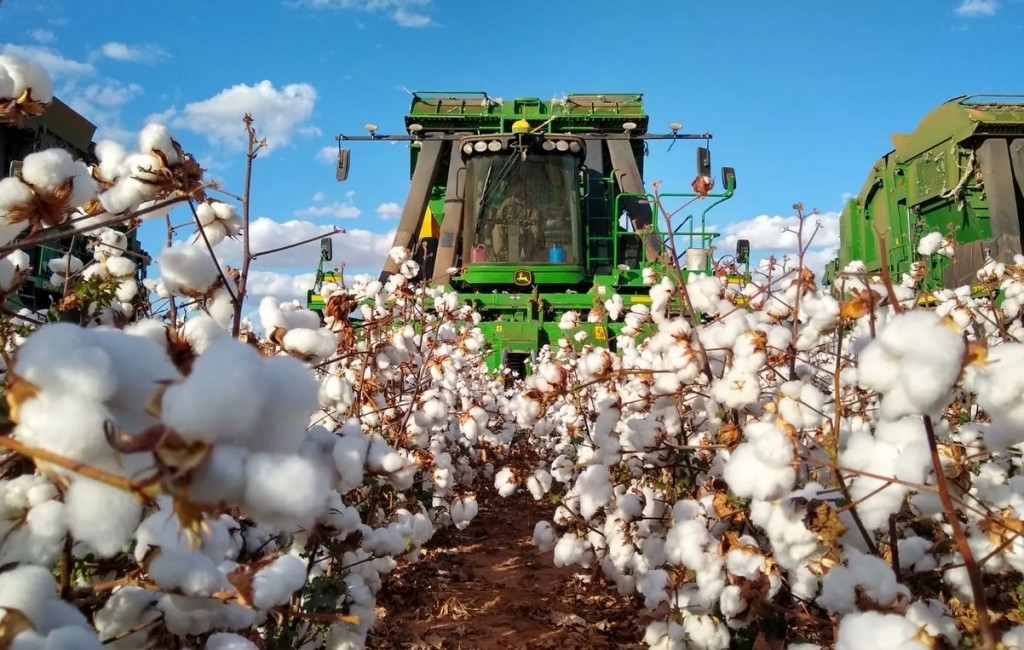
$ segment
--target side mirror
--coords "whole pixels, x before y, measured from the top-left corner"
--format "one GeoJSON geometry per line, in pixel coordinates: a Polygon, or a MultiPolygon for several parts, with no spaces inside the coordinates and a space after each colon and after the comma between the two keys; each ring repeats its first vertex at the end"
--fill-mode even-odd
{"type": "Polygon", "coordinates": [[[336,180],[339,182],[345,181],[348,176],[350,164],[350,149],[341,148],[338,152],[338,162],[336,170],[336,180]]]}
{"type": "Polygon", "coordinates": [[[727,191],[734,191],[736,188],[736,176],[734,168],[728,167],[722,167],[722,176],[723,188],[727,191]]]}
{"type": "Polygon", "coordinates": [[[333,251],[332,240],[329,238],[323,238],[320,240],[321,258],[325,261],[331,261],[333,256],[333,251]]]}
{"type": "Polygon", "coordinates": [[[711,171],[711,157],[710,150],[705,147],[698,147],[697,152],[697,172],[698,176],[705,175],[710,177],[711,171]]]}
{"type": "Polygon", "coordinates": [[[736,255],[735,255],[737,263],[746,264],[749,260],[750,244],[748,239],[739,239],[737,242],[736,251],[736,255]]]}

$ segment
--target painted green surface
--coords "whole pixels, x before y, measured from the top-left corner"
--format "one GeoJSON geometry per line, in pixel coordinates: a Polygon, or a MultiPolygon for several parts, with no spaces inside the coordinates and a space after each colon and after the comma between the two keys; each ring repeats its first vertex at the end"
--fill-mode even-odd
{"type": "MultiPolygon", "coordinates": [[[[481,329],[490,347],[486,357],[491,370],[499,368],[508,354],[531,355],[547,343],[555,347],[561,338],[572,340],[579,331],[586,331],[588,342],[611,345],[624,324],[608,322],[606,315],[593,323],[587,321],[588,312],[619,292],[627,310],[634,304],[650,304],[649,287],[643,283],[643,269],[652,265],[660,276],[668,271],[661,262],[646,262],[641,249],[627,269],[622,266],[630,244],[639,249],[637,233],[618,226],[624,202],[631,197],[647,198],[653,210],[652,237],[658,239],[657,252],[672,255],[664,244],[673,236],[684,275],[694,272],[712,273],[712,258],[696,271],[685,270],[685,247],[709,248],[719,235],[709,227],[708,212],[735,194],[735,176],[717,180],[716,191],[692,202],[693,214],[680,213],[673,217],[671,237],[652,193],[630,194],[623,191],[606,151],[603,169],[597,170],[602,190],[594,190],[595,180],[581,172],[570,191],[532,184],[528,190],[561,196],[571,205],[552,205],[576,216],[579,241],[568,263],[469,263],[463,259],[461,271],[447,278],[447,287],[482,313],[481,329]],[[579,327],[567,332],[558,327],[563,315],[571,310],[579,312],[579,327]]],[[[584,137],[584,147],[605,146],[593,136],[624,133],[624,124],[632,122],[632,134],[646,134],[649,122],[641,93],[574,93],[552,101],[530,97],[499,101],[482,92],[416,91],[404,120],[409,132],[463,134],[470,138],[513,135],[513,125],[522,120],[529,122],[532,139],[573,135],[584,137]]],[[[448,176],[447,162],[442,161],[429,192],[428,209],[440,223],[444,213],[448,176]]],[[[695,192],[676,192],[668,187],[660,194],[670,210],[695,198],[695,192]]],[[[642,178],[648,142],[630,138],[629,149],[642,178]]],[[[472,169],[473,154],[467,157],[467,169],[460,180],[467,187],[483,176],[472,169]]],[[[419,141],[409,145],[411,179],[421,152],[419,141]]],[[[323,308],[314,289],[308,302],[311,309],[323,308]]],[[[479,214],[480,203],[467,205],[463,214],[479,214]]],[[[693,178],[684,174],[674,182],[687,188],[693,178]]],[[[463,235],[481,241],[479,232],[469,233],[464,222],[463,235]]],[[[462,141],[455,143],[452,155],[460,155],[462,141]]],[[[483,178],[481,194],[487,194],[488,181],[483,178]]],[[[548,149],[547,157],[561,155],[548,149]]]]}
{"type": "Polygon", "coordinates": [[[895,280],[910,270],[913,262],[922,261],[929,265],[924,287],[931,290],[943,285],[943,270],[949,261],[937,254],[923,260],[916,250],[921,237],[937,230],[960,245],[992,238],[989,216],[989,203],[981,173],[972,165],[977,148],[985,139],[1000,138],[1009,141],[1024,137],[1024,95],[966,95],[951,99],[924,115],[912,133],[892,135],[893,149],[875,162],[859,193],[847,201],[840,216],[840,245],[837,256],[826,268],[824,282],[831,285],[838,272],[854,259],[864,262],[868,272],[879,272],[884,263],[895,280]],[[879,232],[888,254],[883,261],[879,244],[879,232]]]}

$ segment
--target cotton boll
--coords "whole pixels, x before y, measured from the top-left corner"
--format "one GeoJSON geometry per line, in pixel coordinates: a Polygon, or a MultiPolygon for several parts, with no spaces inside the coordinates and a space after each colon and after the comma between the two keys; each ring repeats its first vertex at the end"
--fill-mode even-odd
{"type": "Polygon", "coordinates": [[[47,568],[30,565],[21,565],[6,570],[0,574],[0,609],[17,609],[27,617],[39,634],[46,635],[59,628],[75,626],[88,630],[90,626],[85,616],[69,603],[61,600],[57,596],[57,586],[53,575],[47,568]]]}
{"type": "Polygon", "coordinates": [[[367,439],[360,433],[339,436],[337,439],[332,452],[334,462],[341,478],[339,490],[345,492],[354,489],[362,483],[364,476],[363,468],[366,461],[369,443],[367,439]]]}
{"type": "Polygon", "coordinates": [[[858,361],[858,379],[861,386],[882,393],[878,416],[885,419],[895,419],[904,415],[931,414],[948,402],[953,384],[959,378],[965,347],[964,341],[959,334],[943,324],[934,312],[923,310],[915,310],[895,315],[883,328],[877,337],[861,351],[858,361]]]}
{"type": "Polygon", "coordinates": [[[5,78],[4,85],[0,87],[4,92],[0,97],[6,99],[17,99],[27,90],[33,100],[44,104],[50,103],[53,98],[53,82],[46,68],[35,61],[10,54],[2,54],[0,58],[0,68],[5,78]]]}
{"type": "Polygon", "coordinates": [[[317,329],[296,329],[288,330],[284,335],[281,342],[283,348],[290,353],[311,362],[322,362],[333,356],[337,352],[338,338],[330,329],[319,328],[317,329]]]}
{"type": "Polygon", "coordinates": [[[851,550],[848,554],[849,558],[846,566],[837,566],[826,575],[822,583],[822,590],[816,601],[831,612],[843,615],[848,615],[860,608],[857,603],[864,599],[893,611],[904,611],[909,601],[911,593],[906,586],[898,583],[891,567],[882,559],[851,550]]]}
{"type": "Polygon", "coordinates": [[[299,558],[293,555],[283,555],[264,568],[258,571],[253,580],[253,592],[252,603],[258,609],[267,609],[287,603],[291,598],[293,593],[299,589],[305,584],[307,576],[306,564],[299,558]]]}
{"type": "Polygon", "coordinates": [[[535,545],[541,553],[546,553],[550,552],[554,549],[556,541],[556,534],[550,523],[546,521],[538,521],[535,525],[533,535],[533,541],[535,545]]]}
{"type": "Polygon", "coordinates": [[[449,508],[453,524],[458,530],[464,530],[478,513],[478,504],[475,497],[461,497],[452,501],[449,508]]]}
{"type": "Polygon", "coordinates": [[[226,338],[213,341],[195,361],[190,375],[182,382],[171,386],[165,391],[162,402],[164,423],[183,436],[212,442],[220,440],[237,442],[244,441],[258,425],[264,401],[275,399],[268,395],[259,353],[253,348],[233,339],[226,338]]]}
{"type": "Polygon", "coordinates": [[[920,639],[918,626],[903,616],[896,614],[871,611],[853,612],[840,619],[835,650],[865,650],[869,648],[873,650],[929,650],[932,645],[920,639]]]}
{"type": "Polygon", "coordinates": [[[172,166],[179,164],[181,160],[174,143],[173,137],[167,127],[158,123],[150,122],[143,127],[138,136],[138,144],[141,152],[158,152],[162,154],[167,165],[172,166]]]}
{"type": "Polygon", "coordinates": [[[765,500],[777,498],[792,488],[796,475],[791,463],[794,455],[792,444],[786,435],[772,423],[764,422],[752,422],[743,429],[747,442],[742,443],[732,452],[723,470],[723,476],[733,493],[741,497],[765,500]]]}
{"type": "Polygon", "coordinates": [[[203,464],[195,470],[188,485],[189,497],[199,503],[211,504],[226,503],[238,503],[243,500],[247,483],[247,475],[246,464],[251,452],[246,446],[221,443],[213,446],[203,464]]]}
{"type": "Polygon", "coordinates": [[[199,314],[190,317],[181,328],[181,333],[197,354],[203,354],[214,341],[227,338],[229,334],[213,318],[206,314],[199,314]]]}
{"type": "Polygon", "coordinates": [[[99,557],[112,557],[122,550],[133,534],[141,516],[141,506],[131,493],[82,477],[75,479],[65,495],[65,500],[69,531],[75,539],[90,546],[99,557]]]}
{"type": "Polygon", "coordinates": [[[514,493],[518,489],[519,485],[512,468],[504,467],[495,474],[494,485],[500,496],[507,497],[514,493]]]}
{"type": "Polygon", "coordinates": [[[216,632],[208,637],[203,650],[258,650],[258,647],[250,640],[238,634],[226,632],[216,632]]]}
{"type": "Polygon", "coordinates": [[[330,486],[325,471],[316,461],[300,456],[281,454],[253,453],[246,464],[247,482],[244,501],[254,519],[262,523],[286,528],[293,525],[308,527],[322,514],[327,505],[330,486]]]}
{"type": "Polygon", "coordinates": [[[42,565],[52,565],[62,550],[67,529],[67,517],[64,503],[57,501],[46,501],[28,509],[24,516],[24,523],[8,531],[5,535],[4,542],[0,547],[0,565],[15,562],[24,562],[42,565]]]}
{"type": "Polygon", "coordinates": [[[183,295],[201,295],[209,292],[221,276],[215,261],[203,247],[189,245],[178,245],[162,250],[156,261],[161,270],[161,277],[168,290],[172,293],[183,295]]]}
{"type": "MultiPolygon", "coordinates": [[[[121,215],[139,208],[148,200],[156,196],[159,191],[156,186],[131,176],[126,176],[119,179],[116,184],[99,194],[98,199],[103,209],[112,216],[121,215]]],[[[127,159],[125,165],[125,173],[129,173],[127,166],[127,159]]]]}

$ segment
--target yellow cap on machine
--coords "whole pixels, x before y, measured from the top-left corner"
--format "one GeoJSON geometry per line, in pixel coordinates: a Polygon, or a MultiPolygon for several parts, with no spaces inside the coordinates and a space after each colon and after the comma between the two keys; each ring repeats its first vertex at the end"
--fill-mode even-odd
{"type": "Polygon", "coordinates": [[[520,119],[513,123],[512,127],[512,132],[516,134],[528,133],[531,128],[530,123],[524,119],[520,119]]]}

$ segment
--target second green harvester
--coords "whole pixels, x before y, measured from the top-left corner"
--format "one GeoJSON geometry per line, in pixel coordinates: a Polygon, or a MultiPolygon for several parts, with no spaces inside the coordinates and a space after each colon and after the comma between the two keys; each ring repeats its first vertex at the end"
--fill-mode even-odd
{"type": "Polygon", "coordinates": [[[847,201],[840,218],[840,249],[826,270],[825,282],[837,285],[836,276],[850,261],[861,260],[869,273],[879,272],[884,264],[897,281],[919,257],[917,250],[921,237],[936,230],[955,244],[956,253],[953,259],[936,254],[929,257],[926,289],[949,288],[972,284],[987,257],[1009,263],[1020,253],[1024,214],[1024,95],[965,95],[946,101],[925,115],[912,133],[892,135],[893,149],[875,163],[859,194],[847,201]],[[884,258],[876,231],[883,234],[884,258]]]}

